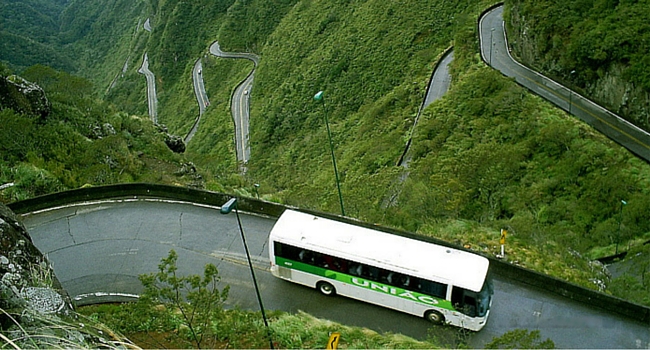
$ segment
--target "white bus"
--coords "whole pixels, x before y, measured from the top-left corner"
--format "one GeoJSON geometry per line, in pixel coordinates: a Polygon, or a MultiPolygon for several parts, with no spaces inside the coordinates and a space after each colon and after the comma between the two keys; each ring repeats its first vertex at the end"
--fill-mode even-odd
{"type": "Polygon", "coordinates": [[[272,228],[269,239],[269,254],[271,262],[271,271],[274,276],[293,282],[315,288],[325,295],[340,295],[375,304],[422,317],[436,324],[449,324],[475,331],[482,329],[486,323],[491,303],[492,288],[488,275],[489,260],[485,257],[459,250],[345,223],[287,209],[272,228]]]}

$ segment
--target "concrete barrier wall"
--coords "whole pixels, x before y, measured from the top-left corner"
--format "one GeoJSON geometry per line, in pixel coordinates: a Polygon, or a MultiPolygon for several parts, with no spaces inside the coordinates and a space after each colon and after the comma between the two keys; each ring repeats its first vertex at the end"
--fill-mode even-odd
{"type": "MultiPolygon", "coordinates": [[[[164,185],[135,183],[84,188],[42,196],[9,204],[8,207],[18,214],[24,214],[40,210],[82,202],[110,199],[129,198],[153,198],[183,201],[220,207],[234,196],[226,194],[188,188],[164,185]]],[[[490,261],[492,273],[543,290],[583,303],[591,307],[597,307],[609,312],[627,317],[650,325],[650,308],[627,301],[607,294],[592,290],[499,260],[491,256],[487,256],[490,261]]],[[[331,214],[289,207],[284,205],[245,197],[238,197],[238,209],[242,211],[266,215],[273,217],[279,217],[287,208],[294,209],[335,220],[394,234],[425,241],[461,250],[473,252],[462,247],[430,237],[426,237],[409,232],[380,226],[350,218],[346,218],[331,214]]]]}
{"type": "MultiPolygon", "coordinates": [[[[201,204],[211,205],[219,207],[233,197],[226,194],[182,187],[155,184],[133,183],[83,188],[57,193],[50,194],[12,203],[7,206],[18,214],[22,214],[74,203],[107,199],[132,198],[146,198],[146,197],[184,201],[201,204]]],[[[238,196],[238,206],[239,210],[268,215],[274,217],[279,217],[286,207],[273,203],[238,196]]]]}

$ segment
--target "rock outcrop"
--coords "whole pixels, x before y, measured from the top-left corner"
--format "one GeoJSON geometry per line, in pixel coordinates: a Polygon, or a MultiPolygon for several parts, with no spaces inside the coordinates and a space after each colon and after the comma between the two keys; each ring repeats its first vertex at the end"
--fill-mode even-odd
{"type": "Polygon", "coordinates": [[[0,110],[5,108],[12,109],[16,112],[41,118],[47,118],[51,111],[51,104],[47,98],[43,89],[37,85],[18,76],[14,75],[6,77],[0,77],[0,110]]]}
{"type": "Polygon", "coordinates": [[[165,142],[168,147],[175,153],[184,153],[186,149],[186,146],[184,142],[183,138],[180,137],[175,135],[166,134],[165,137],[165,142]]]}
{"type": "MultiPolygon", "coordinates": [[[[634,84],[629,77],[628,66],[625,61],[615,61],[601,66],[589,75],[585,75],[580,67],[571,66],[572,62],[567,51],[571,43],[569,38],[559,32],[562,28],[556,30],[552,38],[543,30],[549,23],[538,23],[530,13],[526,13],[523,5],[510,3],[507,20],[508,40],[514,56],[522,63],[577,91],[586,97],[622,117],[638,127],[650,131],[650,92],[634,84]]],[[[612,56],[611,51],[605,54],[612,56]]],[[[557,9],[561,11],[566,9],[557,9]]]]}
{"type": "Polygon", "coordinates": [[[175,135],[169,134],[168,129],[165,125],[161,124],[156,124],[157,129],[160,133],[164,134],[165,140],[166,145],[175,153],[184,153],[186,149],[185,141],[180,137],[175,135]]]}
{"type": "Polygon", "coordinates": [[[33,244],[24,226],[16,215],[8,208],[0,203],[0,336],[0,344],[8,343],[12,348],[137,348],[126,339],[102,326],[93,324],[88,320],[81,321],[78,314],[74,311],[68,295],[62,288],[47,260],[33,244]]]}
{"type": "Polygon", "coordinates": [[[0,308],[6,312],[0,315],[0,321],[3,330],[10,322],[8,314],[22,314],[22,310],[26,308],[47,314],[70,311],[72,307],[68,296],[61,286],[47,260],[33,244],[25,228],[17,216],[8,208],[0,203],[0,308]]]}

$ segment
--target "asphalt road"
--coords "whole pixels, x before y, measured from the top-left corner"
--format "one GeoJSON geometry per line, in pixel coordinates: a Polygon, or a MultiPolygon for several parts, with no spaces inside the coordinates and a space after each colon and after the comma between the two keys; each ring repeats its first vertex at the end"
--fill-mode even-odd
{"type": "MultiPolygon", "coordinates": [[[[78,304],[131,300],[142,290],[137,275],[156,271],[161,258],[166,257],[170,249],[175,249],[179,255],[178,265],[180,274],[201,274],[205,263],[213,263],[218,267],[224,283],[232,287],[227,307],[239,306],[244,309],[259,310],[235,214],[221,215],[217,208],[178,202],[150,200],[130,200],[88,204],[33,213],[24,217],[24,222],[36,246],[48,256],[63,286],[78,304]]],[[[534,290],[496,276],[494,301],[488,325],[480,332],[469,335],[471,347],[480,347],[495,336],[514,329],[539,329],[542,336],[551,338],[558,348],[650,348],[650,327],[541,291],[534,290]]],[[[311,289],[277,279],[269,273],[267,241],[274,219],[241,213],[241,220],[254,264],[265,308],[295,312],[299,310],[348,325],[362,326],[379,331],[388,331],[424,339],[431,325],[423,319],[345,298],[328,298],[311,289]]],[[[434,327],[433,331],[439,339],[453,341],[457,329],[453,327],[434,327]]]]}
{"type": "Polygon", "coordinates": [[[151,32],[152,30],[150,22],[150,18],[147,18],[144,24],[144,28],[146,31],[151,32]]]}
{"type": "Polygon", "coordinates": [[[237,86],[232,96],[231,103],[231,111],[235,126],[235,130],[236,152],[238,161],[242,164],[242,169],[245,173],[246,164],[250,158],[249,135],[249,103],[254,76],[255,69],[259,62],[259,57],[251,53],[230,53],[221,51],[218,42],[214,42],[210,47],[210,53],[218,57],[226,58],[245,59],[251,60],[255,66],[251,72],[244,81],[237,86]]]}
{"type": "Polygon", "coordinates": [[[513,59],[506,44],[506,34],[503,22],[503,6],[500,6],[488,12],[479,20],[479,32],[481,47],[481,54],[484,61],[507,76],[512,77],[520,84],[559,107],[582,120],[613,140],[647,161],[650,161],[650,134],[610,112],[584,97],[542,75],[527,68],[513,59]]]}
{"type": "MultiPolygon", "coordinates": [[[[412,137],[422,112],[425,108],[435,101],[441,98],[448,90],[451,83],[451,76],[449,72],[449,65],[453,60],[454,55],[452,50],[448,50],[440,59],[433,72],[429,83],[425,97],[414,121],[411,133],[411,137],[407,143],[406,148],[398,165],[407,168],[412,158],[411,154],[409,153],[412,137]]],[[[408,177],[408,173],[403,173],[399,180],[400,184],[408,177]]]]}
{"type": "Polygon", "coordinates": [[[157,123],[157,100],[156,93],[155,78],[153,73],[149,70],[148,65],[148,56],[145,52],[142,65],[138,72],[145,75],[147,83],[147,94],[149,115],[154,123],[157,123]]]}
{"type": "Polygon", "coordinates": [[[187,145],[191,140],[195,134],[198,129],[199,124],[202,116],[205,111],[206,107],[210,105],[210,103],[206,92],[204,83],[203,78],[203,73],[201,59],[198,59],[195,64],[192,72],[193,80],[193,86],[196,98],[198,103],[199,109],[199,114],[196,119],[191,129],[185,137],[184,142],[187,145]]]}
{"type": "Polygon", "coordinates": [[[440,60],[433,73],[429,84],[426,97],[422,107],[423,109],[446,94],[451,84],[451,76],[449,72],[449,65],[453,60],[454,55],[453,50],[449,50],[440,60]]]}

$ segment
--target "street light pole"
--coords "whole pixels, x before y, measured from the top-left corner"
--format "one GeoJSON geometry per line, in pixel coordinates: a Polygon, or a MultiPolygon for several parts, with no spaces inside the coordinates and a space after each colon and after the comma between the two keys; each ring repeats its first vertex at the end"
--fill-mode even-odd
{"type": "Polygon", "coordinates": [[[628,203],[624,200],[621,200],[620,213],[619,218],[619,222],[617,235],[616,242],[615,255],[619,254],[618,253],[618,248],[619,244],[621,227],[623,210],[623,206],[627,204],[628,203]]]}
{"type": "Polygon", "coordinates": [[[345,216],[344,206],[342,196],[339,177],[336,162],[333,148],[333,144],[327,114],[327,110],[323,96],[323,91],[319,91],[318,93],[314,95],[313,99],[318,102],[318,101],[322,101],[323,108],[324,112],[324,117],[326,125],[329,142],[331,154],[335,175],[336,182],[341,210],[342,216],[345,216]]]}
{"type": "MultiPolygon", "coordinates": [[[[569,88],[569,113],[572,114],[572,89],[569,88]]],[[[574,73],[575,75],[575,70],[573,70],[569,73],[571,74],[570,76],[572,77],[574,73]]]]}
{"type": "Polygon", "coordinates": [[[491,28],[490,45],[489,65],[492,66],[492,52],[494,44],[493,39],[493,35],[495,28],[491,28]]]}
{"type": "Polygon", "coordinates": [[[269,341],[270,349],[274,349],[273,343],[268,323],[263,305],[261,296],[249,252],[240,218],[237,207],[237,199],[232,197],[229,201],[222,205],[220,212],[222,214],[228,214],[234,209],[236,216],[241,236],[253,281],[258,301],[261,311],[264,323],[266,328],[269,341]]]}

